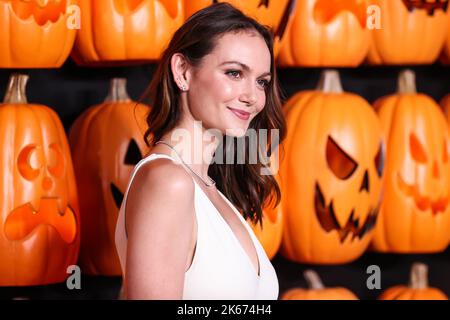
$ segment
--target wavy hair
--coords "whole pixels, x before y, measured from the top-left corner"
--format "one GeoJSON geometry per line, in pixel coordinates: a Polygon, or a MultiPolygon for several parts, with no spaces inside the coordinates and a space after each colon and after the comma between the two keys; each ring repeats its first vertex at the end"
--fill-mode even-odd
{"type": "MultiPolygon", "coordinates": [[[[285,137],[286,125],[282,112],[281,91],[277,79],[273,49],[273,40],[271,31],[243,13],[228,3],[216,3],[201,10],[192,15],[175,33],[160,59],[151,82],[143,97],[148,99],[152,107],[147,117],[148,128],[144,136],[145,142],[149,148],[166,133],[176,127],[181,117],[181,107],[179,103],[180,91],[173,78],[171,67],[171,59],[174,53],[182,53],[188,62],[194,68],[199,66],[204,56],[212,52],[219,37],[229,32],[256,31],[265,41],[270,52],[272,77],[265,89],[266,97],[266,103],[263,109],[251,122],[249,126],[256,132],[259,140],[259,129],[266,129],[267,133],[274,129],[278,129],[279,138],[274,146],[270,140],[265,144],[258,142],[258,146],[263,145],[263,150],[258,151],[270,158],[270,151],[276,149],[285,137]]],[[[224,158],[232,152],[236,155],[240,153],[245,155],[245,163],[241,164],[236,161],[231,164],[210,163],[208,173],[216,182],[217,188],[233,203],[246,219],[250,219],[255,224],[259,222],[262,227],[262,219],[263,209],[271,202],[275,208],[281,200],[281,193],[278,185],[273,175],[260,175],[261,170],[268,165],[261,162],[258,156],[256,163],[247,163],[250,156],[248,138],[246,134],[243,137],[228,137],[222,141],[232,141],[232,143],[219,143],[224,158]],[[238,150],[238,146],[243,146],[243,150],[238,150]]]]}

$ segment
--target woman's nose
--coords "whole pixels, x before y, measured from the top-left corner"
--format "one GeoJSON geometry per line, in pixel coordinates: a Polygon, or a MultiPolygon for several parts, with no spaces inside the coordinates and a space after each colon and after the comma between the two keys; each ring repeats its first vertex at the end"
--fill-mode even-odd
{"type": "Polygon", "coordinates": [[[244,89],[240,96],[240,101],[243,102],[247,103],[248,105],[252,105],[256,103],[257,99],[256,86],[254,82],[252,81],[248,81],[246,84],[244,89]]]}

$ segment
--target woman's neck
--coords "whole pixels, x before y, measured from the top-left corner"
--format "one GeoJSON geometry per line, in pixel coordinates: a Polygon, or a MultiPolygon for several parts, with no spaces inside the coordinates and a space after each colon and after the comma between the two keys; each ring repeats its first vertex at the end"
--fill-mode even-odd
{"type": "Polygon", "coordinates": [[[207,181],[208,181],[208,170],[213,158],[216,149],[221,141],[221,133],[217,130],[208,130],[203,127],[201,122],[192,120],[193,121],[183,121],[173,129],[162,136],[160,140],[169,144],[174,148],[185,164],[189,165],[192,170],[193,170],[207,181]]]}

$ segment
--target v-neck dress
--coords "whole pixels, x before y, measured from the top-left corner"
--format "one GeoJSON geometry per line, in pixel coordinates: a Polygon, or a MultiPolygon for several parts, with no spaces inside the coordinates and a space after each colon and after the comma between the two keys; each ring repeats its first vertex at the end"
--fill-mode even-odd
{"type": "MultiPolygon", "coordinates": [[[[219,193],[237,216],[248,232],[256,250],[259,262],[259,276],[257,273],[253,263],[230,227],[203,190],[193,177],[195,188],[195,213],[197,221],[197,240],[193,259],[190,268],[185,272],[183,296],[183,300],[195,300],[199,299],[210,300],[274,300],[278,298],[279,290],[278,278],[274,269],[261,244],[250,227],[235,206],[218,190],[219,193]]],[[[127,243],[127,236],[125,228],[125,206],[128,193],[135,174],[143,164],[155,159],[164,158],[175,160],[166,154],[153,153],[140,161],[135,167],[129,181],[119,213],[115,233],[116,247],[120,261],[123,276],[126,269],[127,243]]]]}

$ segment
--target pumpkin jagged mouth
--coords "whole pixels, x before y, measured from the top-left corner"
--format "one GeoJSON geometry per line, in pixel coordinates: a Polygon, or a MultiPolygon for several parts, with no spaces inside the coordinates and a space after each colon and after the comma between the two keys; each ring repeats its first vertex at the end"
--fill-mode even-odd
{"type": "Polygon", "coordinates": [[[313,11],[313,17],[318,23],[325,24],[330,22],[338,15],[343,11],[351,12],[358,20],[362,28],[365,28],[366,24],[366,6],[363,1],[359,0],[348,0],[344,1],[340,0],[318,0],[315,5],[313,11]]]}
{"type": "Polygon", "coordinates": [[[133,13],[138,7],[144,3],[144,0],[114,0],[114,4],[117,11],[119,13],[122,15],[129,14],[133,13]]]}
{"type": "Polygon", "coordinates": [[[441,9],[444,12],[446,12],[448,7],[449,1],[450,0],[431,0],[433,1],[425,0],[402,0],[404,4],[408,11],[412,12],[415,9],[421,10],[425,10],[426,11],[428,15],[433,15],[435,10],[441,9]]]}
{"type": "Polygon", "coordinates": [[[48,22],[56,23],[59,19],[62,16],[66,13],[66,9],[67,5],[66,0],[25,0],[15,1],[5,0],[11,2],[11,7],[15,14],[22,20],[26,20],[33,16],[37,24],[41,26],[45,25],[48,22]]]}
{"type": "Polygon", "coordinates": [[[77,224],[74,212],[68,205],[62,213],[58,207],[58,202],[56,198],[40,198],[39,209],[36,209],[29,203],[23,205],[13,210],[6,219],[5,226],[5,234],[8,239],[13,240],[21,240],[28,236],[32,231],[40,225],[45,224],[52,226],[58,233],[64,242],[69,243],[73,242],[77,233],[77,224]]]}
{"type": "Polygon", "coordinates": [[[397,174],[398,180],[398,184],[401,191],[408,196],[414,199],[416,206],[422,211],[431,210],[434,216],[440,213],[445,213],[449,200],[449,195],[441,197],[435,201],[432,201],[429,197],[421,195],[416,185],[411,185],[405,182],[400,173],[397,174]]]}
{"type": "Polygon", "coordinates": [[[111,183],[110,185],[111,193],[115,202],[116,205],[118,209],[120,208],[123,201],[124,195],[115,185],[116,184],[111,183]]]}
{"type": "MultiPolygon", "coordinates": [[[[260,1],[257,7],[258,8],[262,6],[265,6],[267,9],[269,6],[269,0],[260,0],[260,1]]],[[[218,0],[213,0],[213,4],[215,4],[219,2],[218,0]]]]}
{"type": "Polygon", "coordinates": [[[331,201],[327,207],[326,205],[324,196],[317,182],[316,184],[314,201],[316,216],[321,226],[326,232],[337,231],[341,243],[343,243],[348,236],[352,234],[351,242],[357,237],[360,241],[364,236],[364,235],[374,228],[377,218],[379,210],[379,206],[373,209],[369,209],[369,213],[364,223],[360,224],[360,218],[354,218],[355,209],[352,210],[346,223],[344,226],[340,226],[334,210],[333,201],[331,201]]]}

